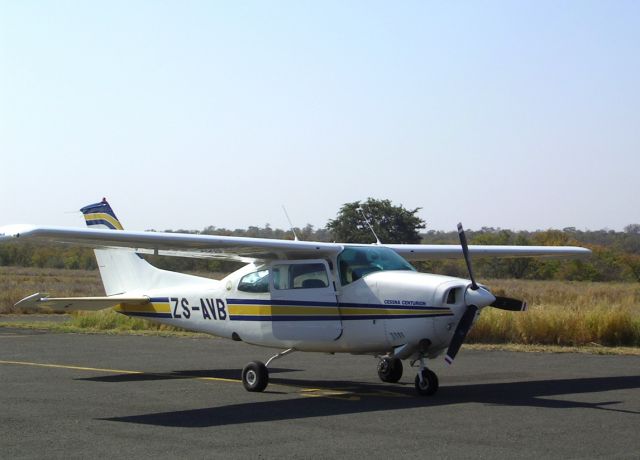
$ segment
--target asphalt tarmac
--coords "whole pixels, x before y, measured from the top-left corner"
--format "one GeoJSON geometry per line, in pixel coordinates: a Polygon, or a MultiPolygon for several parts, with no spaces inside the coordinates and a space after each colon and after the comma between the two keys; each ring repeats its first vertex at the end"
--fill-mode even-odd
{"type": "Polygon", "coordinates": [[[440,390],[434,397],[418,397],[413,390],[415,370],[407,368],[400,384],[384,384],[377,379],[374,357],[294,353],[272,364],[270,385],[264,393],[246,393],[239,380],[241,367],[252,359],[267,360],[272,351],[220,339],[67,334],[0,328],[0,458],[88,458],[92,457],[149,458],[398,458],[640,458],[640,357],[471,351],[463,348],[451,368],[440,359],[431,367],[440,377],[440,390]]]}

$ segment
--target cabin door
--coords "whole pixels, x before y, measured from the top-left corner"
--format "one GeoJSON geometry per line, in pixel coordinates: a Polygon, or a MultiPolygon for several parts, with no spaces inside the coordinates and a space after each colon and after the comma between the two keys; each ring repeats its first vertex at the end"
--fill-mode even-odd
{"type": "Polygon", "coordinates": [[[336,340],[342,333],[342,324],[335,291],[335,285],[326,260],[316,260],[284,261],[273,262],[270,267],[271,277],[270,283],[272,324],[274,337],[283,340],[328,341],[336,340]]]}

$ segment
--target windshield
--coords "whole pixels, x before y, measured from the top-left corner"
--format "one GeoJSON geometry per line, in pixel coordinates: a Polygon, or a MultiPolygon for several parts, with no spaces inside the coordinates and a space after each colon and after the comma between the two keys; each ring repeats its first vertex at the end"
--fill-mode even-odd
{"type": "Polygon", "coordinates": [[[371,247],[351,247],[344,249],[338,257],[338,261],[340,272],[341,284],[346,285],[363,277],[370,273],[377,271],[399,270],[410,271],[416,270],[404,259],[391,249],[382,247],[373,246],[371,247]]]}

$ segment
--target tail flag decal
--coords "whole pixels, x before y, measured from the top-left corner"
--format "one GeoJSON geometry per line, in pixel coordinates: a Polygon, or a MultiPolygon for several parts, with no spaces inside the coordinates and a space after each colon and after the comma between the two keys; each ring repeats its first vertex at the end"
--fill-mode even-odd
{"type": "Polygon", "coordinates": [[[86,223],[88,227],[106,228],[116,230],[123,230],[122,226],[108,202],[107,202],[105,197],[101,202],[89,205],[84,207],[80,210],[84,215],[86,223]]]}

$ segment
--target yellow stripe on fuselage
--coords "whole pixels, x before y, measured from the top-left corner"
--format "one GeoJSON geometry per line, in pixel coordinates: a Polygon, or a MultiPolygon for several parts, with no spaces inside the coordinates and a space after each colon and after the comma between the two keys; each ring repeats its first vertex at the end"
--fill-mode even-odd
{"type": "Polygon", "coordinates": [[[333,316],[337,314],[343,317],[369,315],[423,315],[427,316],[432,315],[439,315],[451,313],[449,309],[420,310],[414,309],[361,308],[330,306],[325,307],[319,306],[279,305],[241,305],[229,304],[229,314],[235,316],[264,316],[297,315],[304,316],[311,315],[315,316],[322,315],[329,315],[333,316]]]}
{"type": "Polygon", "coordinates": [[[171,308],[169,302],[157,302],[155,303],[149,303],[142,305],[132,305],[120,304],[115,307],[114,306],[114,310],[121,313],[171,313],[171,308]]]}
{"type": "Polygon", "coordinates": [[[239,305],[229,304],[228,308],[231,315],[265,316],[280,315],[335,315],[339,313],[337,306],[322,307],[320,306],[311,306],[279,305],[275,306],[269,305],[239,305]]]}

